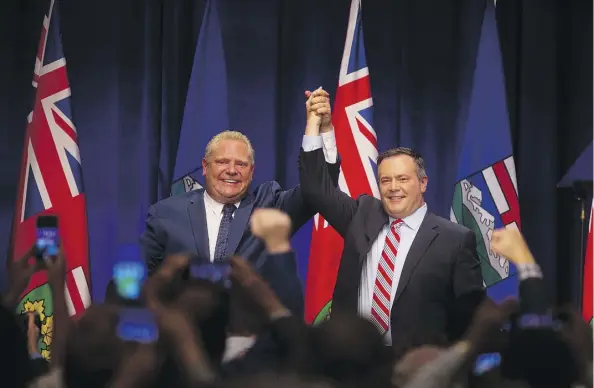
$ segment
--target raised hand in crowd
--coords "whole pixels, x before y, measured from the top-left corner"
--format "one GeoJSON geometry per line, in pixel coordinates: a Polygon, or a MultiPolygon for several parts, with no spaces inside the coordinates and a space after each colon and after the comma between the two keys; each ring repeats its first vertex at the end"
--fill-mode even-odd
{"type": "Polygon", "coordinates": [[[508,323],[512,315],[520,310],[519,300],[511,298],[504,300],[501,304],[497,304],[489,298],[485,298],[477,310],[469,327],[464,339],[471,348],[470,350],[475,354],[484,350],[484,346],[488,343],[491,338],[501,330],[504,324],[508,323]]]}
{"type": "Polygon", "coordinates": [[[290,250],[291,221],[288,215],[280,210],[269,208],[255,209],[250,219],[250,227],[253,235],[263,240],[268,253],[282,253],[290,250]]]}
{"type": "Polygon", "coordinates": [[[507,258],[513,263],[517,265],[526,264],[532,264],[536,262],[523,236],[519,230],[515,228],[502,228],[493,231],[491,241],[491,248],[494,252],[507,258]]]}
{"type": "Polygon", "coordinates": [[[2,303],[9,310],[14,310],[18,303],[19,298],[29,283],[33,274],[42,268],[42,262],[35,257],[36,248],[34,244],[22,257],[15,261],[9,260],[7,262],[9,288],[7,293],[3,296],[2,303]]]}
{"type": "Polygon", "coordinates": [[[199,328],[191,322],[190,312],[176,304],[165,303],[162,299],[161,295],[189,265],[189,257],[185,255],[173,255],[167,257],[157,272],[146,281],[144,292],[147,306],[155,315],[159,330],[171,347],[171,352],[177,356],[187,380],[191,385],[212,381],[215,377],[214,369],[204,350],[201,340],[201,333],[199,328]]]}
{"type": "Polygon", "coordinates": [[[285,315],[291,315],[270,287],[254,270],[246,260],[235,255],[231,260],[231,276],[244,291],[265,310],[268,316],[272,318],[285,315]]]}

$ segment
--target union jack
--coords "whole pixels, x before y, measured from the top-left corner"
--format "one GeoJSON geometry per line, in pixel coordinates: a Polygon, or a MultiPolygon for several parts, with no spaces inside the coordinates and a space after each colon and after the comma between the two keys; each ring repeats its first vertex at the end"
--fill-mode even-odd
{"type": "MultiPolygon", "coordinates": [[[[343,155],[349,155],[341,160],[341,172],[339,176],[339,186],[342,191],[355,198],[363,194],[373,195],[379,198],[379,192],[376,177],[378,149],[376,133],[372,126],[373,108],[369,75],[366,59],[361,18],[361,0],[352,0],[344,50],[340,70],[338,87],[335,98],[332,119],[335,132],[338,151],[343,155]]],[[[343,247],[343,239],[318,213],[314,218],[306,285],[305,319],[309,323],[326,319],[331,308],[331,301],[343,247]]]]}
{"type": "MultiPolygon", "coordinates": [[[[58,216],[61,245],[67,261],[67,274],[65,287],[68,310],[71,316],[81,313],[90,305],[88,247],[86,204],[82,179],[82,171],[77,132],[72,120],[70,105],[71,94],[61,40],[57,2],[51,0],[48,14],[44,16],[42,30],[34,67],[33,86],[36,90],[34,105],[27,118],[28,124],[26,129],[13,228],[13,245],[12,260],[21,257],[35,241],[36,216],[50,214],[58,216]]],[[[23,300],[30,298],[35,294],[35,298],[39,298],[39,292],[31,293],[42,288],[47,282],[46,273],[36,273],[24,294],[23,300]]],[[[42,293],[42,299],[49,299],[50,295],[42,293]]]]}

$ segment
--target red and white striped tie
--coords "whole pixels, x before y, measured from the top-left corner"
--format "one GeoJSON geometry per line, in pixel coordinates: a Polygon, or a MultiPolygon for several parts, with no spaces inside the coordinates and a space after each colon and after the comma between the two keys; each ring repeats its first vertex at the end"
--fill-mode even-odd
{"type": "Polygon", "coordinates": [[[385,246],[378,264],[371,309],[372,321],[383,335],[388,330],[390,322],[391,298],[392,284],[395,266],[395,262],[400,242],[400,228],[403,224],[402,219],[396,219],[391,225],[385,240],[385,246]]]}

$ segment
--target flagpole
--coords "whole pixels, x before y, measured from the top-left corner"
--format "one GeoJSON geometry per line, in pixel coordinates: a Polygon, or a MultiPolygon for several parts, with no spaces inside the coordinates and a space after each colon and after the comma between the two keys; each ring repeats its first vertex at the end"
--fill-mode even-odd
{"type": "Polygon", "coordinates": [[[582,181],[573,181],[572,187],[576,200],[580,201],[581,206],[579,218],[580,218],[580,226],[579,230],[580,232],[579,267],[579,279],[578,304],[578,308],[581,312],[583,299],[583,287],[584,279],[583,279],[585,251],[585,232],[586,234],[585,225],[585,208],[587,197],[587,190],[582,181]]]}
{"type": "Polygon", "coordinates": [[[580,255],[579,276],[580,286],[578,294],[578,305],[581,310],[583,301],[583,294],[584,280],[583,276],[585,261],[585,236],[584,238],[585,230],[585,207],[586,199],[581,197],[581,203],[580,226],[580,255]]]}

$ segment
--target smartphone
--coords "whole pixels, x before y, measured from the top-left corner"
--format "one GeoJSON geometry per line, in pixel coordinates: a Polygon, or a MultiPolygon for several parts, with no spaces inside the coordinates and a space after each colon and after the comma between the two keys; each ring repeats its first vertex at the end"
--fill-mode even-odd
{"type": "Polygon", "coordinates": [[[123,261],[115,264],[113,268],[113,278],[118,294],[126,300],[133,301],[137,300],[140,296],[143,284],[146,277],[146,270],[143,264],[137,261],[123,261]]]}
{"type": "Polygon", "coordinates": [[[192,265],[190,267],[190,277],[197,279],[203,279],[208,280],[212,282],[222,284],[226,288],[231,288],[231,281],[229,277],[230,271],[230,264],[226,263],[210,263],[212,264],[192,265]]]}
{"type": "Polygon", "coordinates": [[[58,219],[56,216],[50,215],[46,215],[42,216],[38,216],[36,220],[36,256],[39,258],[46,258],[57,255],[59,251],[59,242],[58,219]]]}
{"type": "Polygon", "coordinates": [[[121,307],[119,314],[119,321],[116,330],[116,332],[119,338],[125,341],[130,341],[149,344],[157,341],[159,337],[159,330],[152,312],[144,308],[137,308],[121,307]]]}
{"type": "Polygon", "coordinates": [[[474,374],[479,376],[497,367],[501,364],[501,353],[486,353],[478,356],[475,363],[474,370],[474,374]]]}
{"type": "Polygon", "coordinates": [[[113,278],[118,294],[122,300],[122,306],[120,307],[118,324],[116,330],[117,335],[124,341],[131,341],[143,343],[151,343],[157,340],[159,336],[159,330],[152,312],[143,307],[140,297],[147,271],[143,263],[132,260],[130,261],[122,261],[115,264],[113,270],[113,278]]]}

